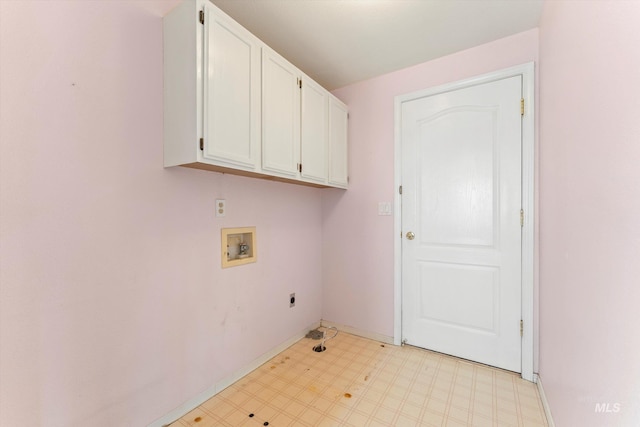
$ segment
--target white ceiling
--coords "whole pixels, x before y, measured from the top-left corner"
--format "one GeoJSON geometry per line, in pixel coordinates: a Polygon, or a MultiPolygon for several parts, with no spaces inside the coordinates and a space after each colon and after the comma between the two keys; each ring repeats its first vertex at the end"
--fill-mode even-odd
{"type": "Polygon", "coordinates": [[[543,0],[211,0],[221,9],[319,83],[330,90],[430,60],[534,28],[538,25],[543,0]]]}

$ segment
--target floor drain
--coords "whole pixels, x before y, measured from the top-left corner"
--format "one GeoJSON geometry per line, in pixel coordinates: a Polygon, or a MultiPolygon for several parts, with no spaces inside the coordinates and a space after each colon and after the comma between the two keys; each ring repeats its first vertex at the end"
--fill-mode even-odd
{"type": "Polygon", "coordinates": [[[330,340],[336,337],[338,333],[338,329],[334,326],[329,327],[325,329],[327,330],[322,331],[322,339],[321,343],[313,347],[314,352],[322,352],[326,350],[325,343],[325,342],[330,340]],[[328,337],[326,335],[326,331],[331,329],[335,330],[335,332],[332,336],[328,337]]]}

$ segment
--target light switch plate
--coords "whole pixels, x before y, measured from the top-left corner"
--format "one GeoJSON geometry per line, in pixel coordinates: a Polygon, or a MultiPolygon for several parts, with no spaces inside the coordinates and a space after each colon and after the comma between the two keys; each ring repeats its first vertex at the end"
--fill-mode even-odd
{"type": "Polygon", "coordinates": [[[379,202],[378,205],[378,215],[381,216],[388,216],[392,215],[392,211],[391,204],[390,202],[379,202]]]}

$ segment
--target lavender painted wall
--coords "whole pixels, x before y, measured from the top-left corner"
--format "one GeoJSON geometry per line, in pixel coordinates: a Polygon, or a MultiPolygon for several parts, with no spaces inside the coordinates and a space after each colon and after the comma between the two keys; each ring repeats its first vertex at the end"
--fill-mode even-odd
{"type": "Polygon", "coordinates": [[[0,426],[38,425],[57,426],[142,426],[157,419],[320,319],[321,284],[322,190],[187,169],[162,167],[162,17],[178,1],[0,1],[0,426]],[[220,227],[257,225],[258,263],[222,270],[220,266],[220,227]],[[227,218],[214,218],[214,199],[227,198],[227,218]],[[289,292],[297,292],[296,308],[289,309],[289,292]]]}
{"type": "Polygon", "coordinates": [[[343,100],[349,107],[350,186],[347,192],[330,190],[323,192],[323,319],[389,337],[393,336],[394,318],[394,232],[392,216],[378,216],[378,202],[393,202],[394,195],[394,96],[420,90],[537,60],[538,50],[538,30],[534,29],[526,32],[336,90],[334,94],[343,100]]]}
{"type": "Polygon", "coordinates": [[[540,185],[540,320],[540,376],[557,426],[640,426],[640,285],[640,167],[640,30],[640,3],[620,1],[577,2],[569,1],[547,1],[544,7],[540,28],[540,185]]]}

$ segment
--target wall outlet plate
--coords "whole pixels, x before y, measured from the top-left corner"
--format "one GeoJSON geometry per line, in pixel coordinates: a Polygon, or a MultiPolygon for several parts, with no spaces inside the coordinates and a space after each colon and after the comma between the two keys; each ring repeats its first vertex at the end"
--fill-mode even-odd
{"type": "Polygon", "coordinates": [[[218,217],[225,217],[226,215],[226,200],[224,199],[216,199],[215,204],[216,213],[215,216],[218,217]]]}

